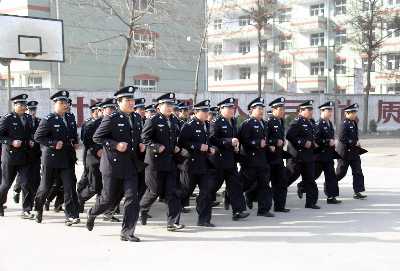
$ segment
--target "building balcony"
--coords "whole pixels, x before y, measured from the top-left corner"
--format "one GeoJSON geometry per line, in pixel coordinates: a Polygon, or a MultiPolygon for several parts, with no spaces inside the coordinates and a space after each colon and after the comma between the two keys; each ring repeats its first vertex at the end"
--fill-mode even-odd
{"type": "MultiPolygon", "coordinates": [[[[247,26],[241,26],[243,27],[236,26],[230,27],[226,27],[220,30],[209,30],[208,39],[211,42],[217,40],[254,40],[258,38],[257,30],[252,24],[247,26]]],[[[265,28],[261,32],[262,39],[268,39],[272,38],[272,26],[269,25],[265,28]]]]}
{"type": "Polygon", "coordinates": [[[300,32],[309,33],[311,32],[322,31],[326,30],[327,24],[327,18],[322,16],[318,16],[313,17],[309,16],[307,18],[303,19],[299,19],[292,22],[291,21],[291,26],[296,30],[300,32]]]}
{"type": "MultiPolygon", "coordinates": [[[[218,55],[214,55],[213,53],[209,53],[208,58],[208,65],[210,68],[226,66],[250,65],[258,65],[258,52],[251,52],[246,54],[236,53],[229,53],[218,55]]],[[[263,65],[268,65],[272,64],[272,60],[274,55],[274,53],[270,51],[266,52],[267,53],[262,53],[262,57],[261,62],[262,60],[263,65]]]]}
{"type": "Polygon", "coordinates": [[[296,86],[296,92],[301,93],[319,92],[325,90],[327,86],[327,77],[325,76],[311,76],[307,77],[302,77],[298,78],[293,82],[296,86]]]}
{"type": "MultiPolygon", "coordinates": [[[[238,80],[240,79],[233,80],[211,81],[209,83],[208,90],[211,91],[257,91],[258,87],[257,78],[253,78],[255,79],[238,80]]],[[[271,79],[263,80],[262,79],[262,83],[263,89],[268,88],[266,89],[270,89],[273,82],[272,78],[271,79]]]]}
{"type": "Polygon", "coordinates": [[[292,49],[291,52],[295,60],[302,61],[310,61],[321,60],[325,60],[327,55],[327,47],[325,46],[320,46],[318,47],[312,47],[296,49],[292,49]]]}

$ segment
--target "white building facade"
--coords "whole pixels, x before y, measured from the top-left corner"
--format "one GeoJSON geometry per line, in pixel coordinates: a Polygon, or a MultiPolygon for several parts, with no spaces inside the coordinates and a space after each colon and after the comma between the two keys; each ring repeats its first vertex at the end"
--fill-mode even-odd
{"type": "MultiPolygon", "coordinates": [[[[366,83],[366,77],[365,70],[366,62],[348,38],[351,31],[351,21],[349,17],[350,0],[278,0],[279,7],[275,13],[274,19],[263,29],[261,43],[262,51],[262,86],[263,92],[329,93],[336,94],[361,94],[366,83]]],[[[253,92],[258,90],[257,78],[258,74],[258,44],[257,31],[247,12],[252,7],[256,8],[256,0],[247,1],[241,0],[208,0],[208,13],[211,19],[208,28],[209,32],[208,45],[208,91],[244,91],[253,92]]],[[[400,94],[400,32],[395,32],[391,34],[389,29],[377,34],[384,36],[389,34],[382,46],[379,59],[373,66],[371,94],[400,94]]],[[[400,1],[392,0],[381,0],[388,13],[398,12],[400,8],[400,1]]]]}

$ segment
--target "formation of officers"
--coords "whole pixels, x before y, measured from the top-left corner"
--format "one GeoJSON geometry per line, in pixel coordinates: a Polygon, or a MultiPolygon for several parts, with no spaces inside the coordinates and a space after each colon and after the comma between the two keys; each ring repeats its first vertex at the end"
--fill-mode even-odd
{"type": "Polygon", "coordinates": [[[270,111],[266,119],[266,103],[260,96],[248,104],[249,117],[238,126],[235,116],[235,98],[227,98],[212,108],[209,100],[202,101],[189,108],[185,103],[177,101],[174,93],[167,93],[157,98],[156,103],[146,106],[144,98],[134,99],[135,87],[129,86],[118,90],[114,96],[90,107],[91,116],[82,126],[80,138],[83,143],[83,156],[84,172],[78,182],[75,173],[79,140],[75,116],[70,112],[71,102],[68,91],[60,91],[51,96],[54,111],[41,120],[36,117],[37,101],[28,101],[28,95],[22,94],[12,98],[13,111],[0,119],[0,138],[2,147],[1,164],[2,176],[0,188],[0,216],[3,216],[8,192],[14,182],[14,201],[22,203],[22,218],[42,222],[44,210],[48,210],[51,200],[56,199],[55,210],[65,210],[65,225],[70,226],[80,223],[79,215],[84,212],[86,202],[95,196],[95,205],[87,210],[86,228],[90,231],[94,229],[96,218],[101,215],[105,221],[118,222],[117,212],[123,214],[120,240],[137,242],[141,240],[135,236],[135,228],[138,221],[144,226],[151,217],[151,207],[157,199],[167,204],[166,221],[168,231],[177,231],[185,228],[181,221],[181,213],[190,212],[190,200],[197,186],[199,191],[196,196],[197,226],[214,227],[212,220],[212,208],[219,204],[216,200],[216,195],[225,182],[223,197],[225,210],[231,208],[233,221],[243,220],[250,215],[247,211],[257,202],[257,217],[275,217],[274,212],[289,212],[286,203],[288,187],[301,177],[301,181],[297,185],[297,193],[300,199],[305,193],[305,208],[318,209],[318,187],[315,180],[323,173],[325,178],[324,189],[328,204],[340,204],[338,183],[346,174],[350,165],[353,176],[354,199],[364,199],[364,177],[362,173],[360,155],[366,151],[360,147],[358,135],[357,118],[358,104],[353,104],[345,109],[345,117],[340,126],[337,139],[331,120],[335,103],[329,101],[319,106],[320,118],[316,123],[313,118],[314,106],[312,100],[299,104],[298,115],[286,130],[284,126],[285,108],[285,97],[277,98],[269,103],[270,111]],[[118,208],[124,198],[123,209],[118,208]],[[338,160],[336,169],[334,159],[338,160]]]}

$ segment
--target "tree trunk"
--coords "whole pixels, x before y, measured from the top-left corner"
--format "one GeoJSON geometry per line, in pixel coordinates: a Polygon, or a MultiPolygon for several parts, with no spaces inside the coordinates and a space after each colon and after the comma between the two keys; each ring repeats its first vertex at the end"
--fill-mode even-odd
{"type": "Polygon", "coordinates": [[[126,38],[126,48],[124,56],[122,63],[120,67],[119,82],[119,88],[121,88],[125,86],[126,76],[126,70],[127,66],[130,56],[130,51],[131,53],[133,35],[133,31],[132,28],[129,32],[129,33],[128,37],[124,37],[126,38]]]}
{"type": "Polygon", "coordinates": [[[207,37],[208,31],[208,24],[206,24],[205,27],[202,38],[199,52],[196,66],[195,81],[195,85],[193,103],[195,104],[197,100],[198,93],[199,87],[199,73],[200,69],[201,59],[203,53],[203,49],[205,45],[207,37]]]}
{"type": "Polygon", "coordinates": [[[262,91],[262,75],[261,54],[261,49],[262,51],[261,44],[261,25],[259,25],[257,26],[258,42],[258,95],[260,98],[262,91]]]}
{"type": "Polygon", "coordinates": [[[371,87],[371,75],[372,61],[372,57],[369,53],[368,55],[368,59],[367,74],[367,82],[365,90],[364,99],[364,110],[363,123],[363,127],[362,131],[365,135],[368,131],[368,125],[369,105],[369,95],[371,87]]]}

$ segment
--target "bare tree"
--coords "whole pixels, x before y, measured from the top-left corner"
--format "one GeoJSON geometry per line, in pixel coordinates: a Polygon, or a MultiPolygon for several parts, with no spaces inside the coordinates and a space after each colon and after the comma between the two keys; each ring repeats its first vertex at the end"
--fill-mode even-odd
{"type": "Polygon", "coordinates": [[[396,32],[400,30],[400,20],[397,13],[388,12],[387,8],[383,6],[382,0],[353,0],[352,5],[348,12],[349,14],[349,24],[352,25],[352,32],[349,38],[357,51],[364,55],[367,63],[365,71],[366,71],[366,84],[364,90],[364,106],[363,129],[363,134],[368,132],[369,95],[371,90],[371,75],[374,62],[380,58],[380,51],[386,39],[396,32]]]}
{"type": "Polygon", "coordinates": [[[262,62],[263,40],[263,31],[267,31],[267,26],[271,24],[273,19],[276,15],[278,11],[278,7],[279,5],[276,0],[257,0],[254,4],[250,9],[243,8],[241,7],[242,11],[249,16],[251,21],[253,25],[257,31],[258,59],[258,95],[261,96],[262,90],[262,62]]]}

